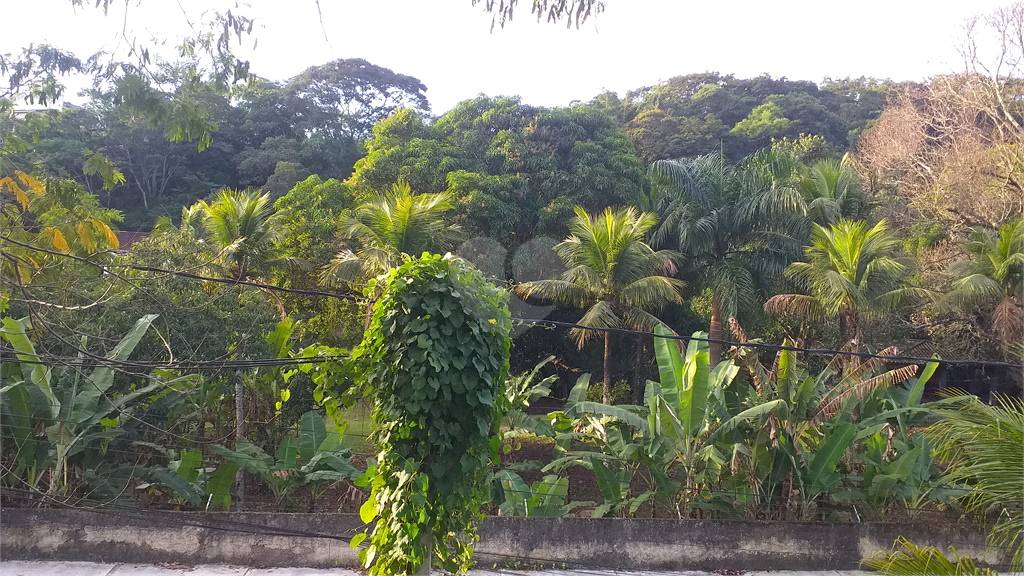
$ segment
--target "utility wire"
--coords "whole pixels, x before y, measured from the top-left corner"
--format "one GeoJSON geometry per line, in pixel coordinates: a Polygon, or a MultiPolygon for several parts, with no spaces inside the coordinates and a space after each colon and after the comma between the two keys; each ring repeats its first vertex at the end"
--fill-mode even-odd
{"type": "MultiPolygon", "coordinates": [[[[893,362],[923,364],[934,362],[945,365],[988,366],[1016,369],[1024,369],[1024,364],[997,361],[953,360],[897,355],[883,355],[845,350],[823,349],[813,349],[756,342],[740,342],[702,337],[684,336],[676,334],[668,335],[622,328],[607,328],[584,326],[576,323],[542,319],[511,317],[512,321],[527,325],[545,327],[558,327],[606,333],[637,335],[686,341],[692,340],[736,347],[743,347],[778,351],[783,350],[818,355],[840,355],[893,362]]],[[[128,264],[100,264],[84,258],[62,252],[38,248],[4,237],[4,241],[52,255],[74,259],[106,271],[110,266],[177,276],[199,281],[253,287],[263,290],[294,294],[327,297],[353,301],[359,301],[355,296],[324,291],[287,288],[258,282],[211,277],[156,267],[128,264]]],[[[262,362],[251,366],[289,365],[292,359],[276,359],[265,361],[223,361],[228,362],[262,362]]],[[[227,367],[246,367],[246,364],[231,364],[227,367]]]]}
{"type": "Polygon", "coordinates": [[[719,339],[674,334],[668,335],[622,328],[607,328],[583,326],[575,323],[541,319],[528,319],[514,317],[510,320],[524,324],[537,326],[558,327],[609,333],[617,333],[633,335],[642,335],[673,340],[696,341],[721,344],[736,347],[744,347],[764,349],[778,351],[782,350],[805,353],[815,355],[843,355],[871,359],[878,359],[891,362],[924,363],[935,363],[949,365],[965,365],[994,366],[1018,369],[1024,369],[1024,364],[1019,364],[995,361],[952,360],[896,355],[881,355],[877,354],[844,350],[822,349],[813,349],[756,342],[737,342],[719,339]]]}

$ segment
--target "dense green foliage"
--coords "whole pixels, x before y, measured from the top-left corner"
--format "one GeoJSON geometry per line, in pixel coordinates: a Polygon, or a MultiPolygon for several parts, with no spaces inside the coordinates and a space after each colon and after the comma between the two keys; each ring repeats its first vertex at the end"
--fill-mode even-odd
{"type": "Polygon", "coordinates": [[[635,144],[642,160],[648,164],[658,160],[694,156],[721,149],[728,158],[736,160],[772,144],[773,140],[796,139],[803,135],[821,137],[829,144],[841,149],[854,144],[858,135],[883,109],[892,86],[890,82],[867,78],[836,80],[828,79],[819,86],[810,82],[774,79],[767,75],[748,79],[708,72],[674,77],[659,84],[628,91],[622,101],[614,94],[598,96],[593,103],[611,111],[624,121],[626,133],[635,144]]]}
{"type": "MultiPolygon", "coordinates": [[[[913,85],[863,79],[815,83],[703,73],[679,77],[620,96],[606,91],[588,103],[542,109],[512,97],[478,96],[434,117],[419,80],[356,59],[324,63],[280,84],[257,78],[227,50],[195,40],[179,62],[112,63],[104,70],[46,45],[0,59],[11,88],[0,91],[0,228],[4,367],[0,368],[1,502],[87,503],[91,498],[185,508],[248,508],[247,496],[272,493],[272,508],[313,510],[327,486],[345,493],[376,527],[353,540],[373,573],[409,572],[433,558],[450,572],[469,568],[479,513],[845,521],[888,520],[907,513],[990,515],[991,545],[1020,553],[1020,418],[1019,391],[1023,311],[1021,74],[993,82],[983,67],[913,85]],[[768,361],[756,343],[1000,362],[980,377],[961,364],[905,364],[782,350],[768,361]],[[60,76],[77,70],[96,76],[86,107],[25,113],[14,106],[60,98],[60,76]],[[516,451],[523,441],[551,446],[551,458],[498,467],[497,453],[516,451]],[[928,403],[945,383],[965,383],[996,407],[966,396],[928,403]],[[375,442],[378,460],[349,457],[375,442]],[[590,373],[600,372],[604,386],[590,390],[590,373]],[[258,486],[234,483],[240,469],[258,486]],[[350,424],[370,437],[344,436],[350,424]],[[357,412],[373,402],[372,422],[357,412]],[[537,418],[539,400],[553,411],[537,418]]],[[[907,544],[894,557],[905,568],[939,553],[907,544]]],[[[586,2],[537,2],[533,12],[565,17],[565,8],[600,6],[586,2]]],[[[225,33],[252,23],[215,14],[225,33]]],[[[505,17],[515,2],[488,7],[505,17]]]]}
{"type": "Polygon", "coordinates": [[[609,116],[591,107],[581,106],[564,109],[542,109],[522,104],[518,98],[480,98],[461,103],[429,125],[414,111],[401,112],[374,127],[374,138],[367,142],[368,155],[357,163],[352,182],[360,194],[386,190],[402,179],[419,193],[447,191],[455,203],[456,221],[469,236],[489,236],[509,248],[541,235],[562,236],[575,204],[593,212],[613,204],[630,204],[640,197],[646,186],[643,169],[630,144],[609,116]]]}

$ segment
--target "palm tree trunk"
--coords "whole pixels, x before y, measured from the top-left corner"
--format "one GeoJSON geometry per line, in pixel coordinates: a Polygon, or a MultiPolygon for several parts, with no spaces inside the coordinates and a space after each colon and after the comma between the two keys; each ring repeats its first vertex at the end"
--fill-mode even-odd
{"type": "Polygon", "coordinates": [[[710,368],[714,368],[720,362],[722,353],[722,344],[714,341],[722,339],[722,317],[719,300],[717,295],[713,295],[712,304],[712,311],[709,330],[709,339],[713,341],[709,343],[709,352],[710,368]]]}
{"type": "Polygon", "coordinates": [[[632,391],[632,398],[633,404],[639,405],[642,403],[644,392],[640,382],[641,378],[641,374],[645,353],[645,342],[642,335],[638,334],[635,338],[636,350],[636,358],[631,387],[632,391]]]}
{"type": "Polygon", "coordinates": [[[845,349],[853,342],[852,351],[859,351],[861,343],[861,333],[859,320],[856,312],[847,307],[839,313],[839,327],[841,343],[841,348],[845,349]]]}
{"type": "Polygon", "coordinates": [[[611,357],[610,344],[610,332],[605,332],[604,337],[604,370],[603,393],[603,404],[610,405],[611,383],[610,360],[611,357]]]}
{"type": "MultiPolygon", "coordinates": [[[[245,438],[244,417],[244,383],[241,373],[236,373],[235,378],[235,404],[236,414],[235,449],[238,450],[238,443],[245,438]]],[[[244,507],[246,486],[245,485],[245,474],[244,470],[239,469],[236,475],[236,479],[238,494],[238,502],[236,510],[241,511],[244,507]]]]}
{"type": "Polygon", "coordinates": [[[283,303],[281,299],[272,290],[265,288],[261,288],[270,298],[274,303],[278,310],[280,321],[284,322],[287,318],[287,313],[283,303]]]}

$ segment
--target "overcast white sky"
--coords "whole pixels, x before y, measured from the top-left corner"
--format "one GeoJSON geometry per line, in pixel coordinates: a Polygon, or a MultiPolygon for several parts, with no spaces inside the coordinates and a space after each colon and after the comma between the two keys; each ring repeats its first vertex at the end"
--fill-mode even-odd
{"type": "MultiPolygon", "coordinates": [[[[514,23],[490,33],[491,16],[467,0],[320,0],[326,34],[319,24],[315,0],[254,0],[244,12],[257,16],[257,48],[250,53],[254,73],[282,81],[309,67],[339,58],[359,57],[424,81],[434,113],[443,113],[457,102],[480,93],[521,95],[526,103],[549,106],[564,105],[574,100],[588,100],[605,88],[620,93],[678,75],[711,70],[747,78],[761,74],[820,82],[824,77],[869,76],[913,81],[963,68],[954,46],[965,18],[1007,4],[1010,0],[863,0],[859,2],[808,0],[699,2],[695,0],[606,0],[607,10],[578,29],[536,22],[528,13],[530,0],[524,0],[514,23]]],[[[48,43],[85,56],[101,49],[116,50],[124,22],[131,36],[174,38],[188,30],[182,10],[195,20],[208,7],[233,8],[236,3],[223,0],[179,0],[132,0],[128,0],[127,20],[123,3],[104,16],[100,9],[73,9],[71,0],[6,0],[2,13],[7,24],[0,38],[0,52],[14,52],[29,43],[48,43]]]]}

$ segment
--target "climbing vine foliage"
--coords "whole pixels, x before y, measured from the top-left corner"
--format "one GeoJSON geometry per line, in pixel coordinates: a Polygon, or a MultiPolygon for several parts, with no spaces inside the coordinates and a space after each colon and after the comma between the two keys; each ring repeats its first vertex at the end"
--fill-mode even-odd
{"type": "Polygon", "coordinates": [[[503,409],[505,379],[508,373],[511,323],[506,293],[483,280],[482,275],[459,258],[426,254],[391,272],[374,307],[371,326],[356,355],[364,367],[361,383],[366,393],[374,396],[375,439],[380,451],[370,499],[360,511],[365,523],[377,519],[370,537],[358,536],[352,545],[369,542],[359,555],[371,574],[405,574],[414,572],[431,553],[434,565],[448,572],[464,572],[470,565],[480,504],[486,500],[485,475],[489,464],[496,460],[499,441],[496,431],[503,409]]]}

